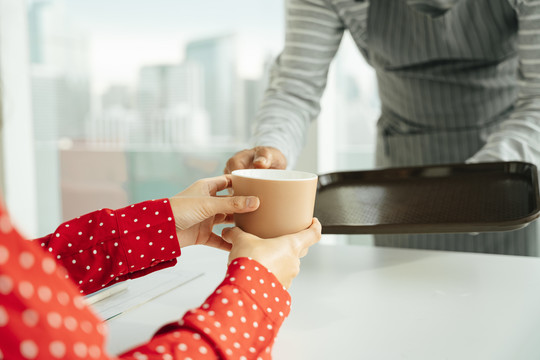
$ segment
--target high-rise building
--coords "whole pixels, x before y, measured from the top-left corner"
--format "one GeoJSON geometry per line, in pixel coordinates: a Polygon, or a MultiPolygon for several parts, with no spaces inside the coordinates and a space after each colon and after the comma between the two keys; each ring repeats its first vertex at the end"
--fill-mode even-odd
{"type": "Polygon", "coordinates": [[[342,148],[354,146],[374,146],[375,136],[375,127],[380,111],[375,72],[360,56],[356,47],[348,35],[344,40],[335,59],[333,70],[330,75],[335,83],[335,111],[337,130],[337,136],[340,140],[338,145],[342,148]],[[355,60],[353,66],[351,59],[355,60]]]}
{"type": "MultiPolygon", "coordinates": [[[[31,72],[40,78],[46,71],[48,82],[52,81],[52,77],[56,78],[56,87],[50,87],[48,91],[54,91],[57,95],[47,94],[47,96],[57,98],[56,105],[57,136],[83,140],[85,136],[85,123],[88,118],[90,107],[90,93],[88,63],[88,46],[85,37],[75,28],[71,25],[66,15],[64,0],[42,0],[29,3],[29,39],[31,67],[38,67],[39,69],[31,72]]],[[[34,122],[38,128],[44,120],[40,119],[41,110],[36,107],[34,122]]],[[[42,90],[38,91],[32,96],[43,96],[42,90]]],[[[36,106],[46,103],[37,101],[36,106]]],[[[41,83],[40,79],[36,79],[36,84],[41,83]]]]}
{"type": "Polygon", "coordinates": [[[188,43],[185,54],[186,60],[200,65],[203,72],[204,82],[203,105],[208,114],[213,142],[228,142],[237,138],[237,134],[245,127],[244,119],[240,118],[237,103],[239,88],[237,70],[236,72],[237,60],[236,37],[232,35],[225,35],[216,37],[199,40],[188,43]]]}
{"type": "Polygon", "coordinates": [[[168,65],[162,65],[146,66],[141,69],[139,74],[137,94],[138,103],[138,107],[141,113],[145,115],[150,115],[154,112],[168,110],[179,105],[185,105],[191,108],[202,107],[203,86],[204,86],[202,71],[201,67],[194,63],[187,62],[179,65],[166,64],[168,65]]]}
{"type": "Polygon", "coordinates": [[[110,109],[114,108],[133,109],[135,106],[135,101],[133,92],[131,87],[123,85],[110,85],[101,96],[101,101],[100,105],[101,109],[110,109]]]}
{"type": "Polygon", "coordinates": [[[272,55],[268,54],[261,65],[261,76],[257,78],[247,79],[243,79],[243,97],[242,95],[243,105],[240,109],[244,112],[237,117],[243,120],[239,127],[240,131],[239,136],[239,140],[248,141],[252,134],[255,127],[256,116],[261,104],[264,94],[269,82],[271,68],[274,62],[274,58],[272,55]]]}
{"type": "Polygon", "coordinates": [[[192,62],[186,62],[179,65],[167,65],[145,66],[140,71],[137,91],[138,107],[141,118],[140,128],[142,132],[139,137],[145,137],[146,141],[158,143],[189,144],[194,142],[201,143],[207,141],[209,134],[208,117],[203,106],[203,91],[204,85],[202,69],[200,65],[192,62]]]}
{"type": "Polygon", "coordinates": [[[263,97],[265,80],[261,78],[262,79],[245,79],[242,81],[243,87],[243,97],[242,95],[243,105],[242,107],[243,113],[237,116],[242,119],[245,119],[243,128],[239,128],[238,139],[241,140],[248,140],[253,131],[255,123],[256,115],[263,97]]]}
{"type": "Polygon", "coordinates": [[[37,182],[38,232],[45,234],[54,230],[51,226],[60,222],[63,211],[61,204],[62,195],[60,173],[61,165],[59,159],[58,140],[63,137],[74,139],[85,139],[85,123],[88,117],[90,106],[89,76],[87,62],[89,58],[85,38],[69,24],[65,11],[65,4],[63,0],[50,0],[48,1],[33,1],[28,3],[28,26],[32,103],[32,111],[35,142],[35,151],[37,182]]]}
{"type": "Polygon", "coordinates": [[[60,75],[51,69],[44,66],[33,65],[31,69],[32,108],[32,113],[34,121],[34,137],[36,141],[53,142],[58,140],[59,124],[58,119],[61,113],[61,106],[62,100],[60,96],[62,85],[62,79],[60,75]]]}

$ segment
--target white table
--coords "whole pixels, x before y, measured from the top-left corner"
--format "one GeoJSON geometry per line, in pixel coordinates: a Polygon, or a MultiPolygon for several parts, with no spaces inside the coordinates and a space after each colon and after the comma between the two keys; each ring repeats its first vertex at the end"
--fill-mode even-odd
{"type": "MultiPolygon", "coordinates": [[[[364,246],[322,245],[318,244],[310,249],[309,254],[302,260],[301,271],[290,289],[293,301],[291,313],[281,329],[273,351],[273,358],[277,360],[380,359],[486,359],[493,360],[540,359],[540,258],[433,251],[393,249],[364,246]]],[[[179,319],[187,309],[199,306],[221,280],[224,274],[227,254],[218,250],[201,247],[192,247],[185,250],[177,266],[178,271],[204,269],[205,275],[122,316],[110,321],[109,352],[118,353],[148,339],[161,324],[179,319]]]]}

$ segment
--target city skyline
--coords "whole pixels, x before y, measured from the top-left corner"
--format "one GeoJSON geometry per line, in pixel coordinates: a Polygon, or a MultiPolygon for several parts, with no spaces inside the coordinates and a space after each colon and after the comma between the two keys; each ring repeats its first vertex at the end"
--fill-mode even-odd
{"type": "MultiPolygon", "coordinates": [[[[231,30],[210,36],[205,34],[230,27],[229,19],[220,25],[208,26],[181,45],[168,47],[167,51],[174,50],[178,56],[170,57],[150,51],[144,47],[138,49],[142,54],[151,53],[156,59],[150,62],[146,56],[131,56],[124,42],[117,42],[114,36],[132,31],[129,35],[134,44],[140,44],[136,29],[151,33],[174,26],[169,22],[154,21],[152,26],[136,22],[137,14],[150,9],[148,3],[135,1],[132,7],[123,10],[128,14],[109,40],[116,46],[116,52],[126,54],[131,60],[126,62],[111,52],[97,52],[107,60],[107,66],[94,68],[91,60],[96,52],[92,45],[92,37],[105,29],[109,29],[122,8],[115,4],[104,18],[94,24],[93,30],[87,28],[89,22],[98,15],[100,6],[89,6],[73,0],[42,0],[31,2],[29,8],[30,53],[35,90],[36,118],[42,117],[39,106],[49,110],[49,119],[57,118],[57,123],[35,121],[38,130],[47,126],[58,129],[57,136],[83,138],[97,116],[102,119],[117,119],[121,112],[103,114],[111,106],[133,110],[135,114],[125,113],[128,118],[117,120],[126,124],[149,121],[151,112],[154,119],[165,116],[168,120],[156,120],[155,123],[171,121],[171,117],[192,118],[207,124],[199,127],[199,132],[206,128],[211,136],[199,134],[188,139],[220,138],[234,142],[247,140],[250,130],[248,123],[255,117],[256,104],[260,99],[268,71],[268,63],[274,56],[270,45],[262,41],[249,42],[244,35],[231,30]],[[162,72],[170,68],[172,73],[151,78],[152,71],[162,72]],[[110,70],[118,75],[110,78],[104,75],[110,70]],[[57,106],[46,108],[51,101],[57,102],[57,106]],[[96,93],[96,83],[103,87],[96,93]],[[158,108],[150,103],[161,104],[158,108]],[[48,97],[40,101],[40,96],[48,97]]],[[[349,126],[366,127],[355,120],[361,108],[371,124],[377,113],[378,100],[373,72],[361,58],[347,33],[332,66],[329,77],[329,91],[335,95],[327,108],[334,108],[332,116],[342,118],[338,127],[349,143],[370,142],[368,137],[359,141],[345,131],[349,126]]],[[[268,31],[277,24],[267,19],[260,27],[268,31]]],[[[185,124],[176,124],[173,128],[189,129],[185,124]]],[[[192,7],[193,12],[201,11],[200,4],[192,7]]],[[[99,138],[99,133],[94,132],[92,138],[99,138]]],[[[165,4],[169,0],[159,0],[165,4]]],[[[103,134],[112,134],[107,130],[103,134]]],[[[158,42],[157,47],[164,45],[158,42]]],[[[175,26],[182,28],[184,24],[175,26]]]]}
{"type": "MultiPolygon", "coordinates": [[[[271,63],[282,47],[283,14],[273,14],[282,4],[251,0],[255,3],[268,5],[268,14],[243,0],[232,3],[244,4],[249,18],[227,17],[213,23],[207,17],[193,16],[196,11],[183,13],[176,26],[171,12],[161,9],[164,19],[139,7],[140,2],[114,1],[100,19],[104,1],[86,2],[71,0],[42,0],[29,3],[28,22],[33,124],[37,166],[39,227],[43,229],[61,218],[85,210],[79,205],[104,207],[112,198],[119,201],[108,206],[119,206],[127,199],[134,201],[167,194],[200,178],[220,174],[228,157],[248,145],[259,103],[263,96],[271,63]],[[106,172],[125,168],[126,174],[114,179],[107,179],[106,172]],[[250,16],[247,10],[259,12],[258,17],[250,16]],[[97,187],[106,195],[100,197],[96,195],[97,187]]],[[[374,73],[361,57],[347,33],[329,72],[328,86],[322,99],[322,111],[314,127],[319,133],[315,153],[317,167],[333,170],[337,167],[359,167],[359,157],[370,158],[376,118],[379,112],[374,73]]],[[[216,2],[203,1],[195,6],[202,12],[216,2]]],[[[172,3],[168,0],[159,0],[156,4],[172,3]]],[[[222,11],[219,4],[213,11],[222,11]]]]}
{"type": "MultiPolygon", "coordinates": [[[[260,55],[269,50],[259,52],[252,46],[250,56],[242,56],[239,51],[245,39],[233,32],[203,37],[199,34],[196,40],[189,41],[181,48],[175,48],[185,56],[172,59],[157,56],[156,61],[148,62],[145,57],[132,59],[128,78],[111,78],[103,82],[101,91],[96,92],[96,70],[89,61],[93,52],[89,36],[71,16],[67,5],[74,2],[63,0],[45,0],[29,3],[29,39],[34,99],[34,118],[37,141],[52,141],[61,138],[69,138],[76,141],[87,141],[122,145],[137,144],[184,144],[194,143],[207,144],[245,141],[248,135],[247,120],[254,118],[254,106],[246,106],[244,79],[246,73],[245,68],[252,68],[249,78],[250,101],[258,101],[257,94],[262,94],[263,68],[269,59],[260,55]]],[[[118,42],[121,53],[125,50],[118,42]]],[[[115,57],[107,53],[109,60],[115,57]]],[[[113,61],[108,66],[115,66],[113,61]]]]}
{"type": "MultiPolygon", "coordinates": [[[[116,142],[123,145],[148,144],[163,146],[170,145],[197,145],[209,146],[241,143],[247,141],[250,131],[249,122],[255,118],[256,104],[261,100],[267,72],[260,70],[261,75],[257,78],[247,79],[241,77],[236,70],[238,55],[236,49],[237,37],[232,35],[222,35],[191,42],[186,45],[186,59],[179,63],[155,65],[147,65],[140,68],[136,86],[115,85],[108,88],[102,96],[98,110],[93,112],[87,139],[94,142],[109,143],[116,142]]],[[[260,66],[268,67],[268,60],[260,66]]]]}
{"type": "Polygon", "coordinates": [[[236,35],[238,39],[238,69],[241,76],[252,78],[260,75],[259,63],[270,54],[276,55],[283,43],[283,25],[284,21],[283,4],[274,0],[233,0],[225,3],[214,0],[203,0],[195,2],[160,0],[150,2],[141,0],[108,2],[104,0],[85,2],[70,0],[55,0],[56,5],[63,8],[72,25],[85,33],[89,46],[92,87],[93,93],[100,94],[110,85],[129,84],[133,85],[139,68],[146,65],[157,65],[171,63],[178,63],[184,60],[184,50],[187,43],[224,34],[236,35]]]}

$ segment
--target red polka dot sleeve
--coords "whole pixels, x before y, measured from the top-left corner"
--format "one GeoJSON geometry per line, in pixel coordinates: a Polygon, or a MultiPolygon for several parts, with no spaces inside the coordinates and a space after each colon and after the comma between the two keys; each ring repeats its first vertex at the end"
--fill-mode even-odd
{"type": "Polygon", "coordinates": [[[168,199],[147,201],[114,211],[109,209],[102,209],[61,224],[54,233],[37,240],[43,248],[52,253],[56,260],[69,272],[66,276],[79,286],[80,293],[86,294],[91,293],[117,282],[142,276],[157,270],[175,265],[176,257],[180,256],[180,249],[176,234],[174,218],[168,199]]]}
{"type": "Polygon", "coordinates": [[[282,323],[290,310],[290,295],[273,274],[256,261],[246,258],[241,258],[231,262],[225,279],[211,296],[199,308],[191,310],[178,322],[169,324],[160,329],[150,342],[123,355],[139,359],[148,359],[147,355],[165,355],[163,359],[236,359],[244,360],[251,359],[271,359],[271,349],[276,335],[282,323]]]}
{"type": "MultiPolygon", "coordinates": [[[[105,350],[106,327],[86,304],[79,290],[91,291],[95,283],[105,283],[142,275],[146,272],[173,264],[173,258],[179,250],[170,237],[174,228],[170,223],[171,208],[165,200],[157,200],[114,211],[101,210],[64,224],[54,233],[41,239],[42,248],[34,241],[26,241],[13,229],[8,217],[0,205],[0,359],[114,359],[105,350]],[[132,225],[141,221],[141,226],[132,225]]],[[[149,342],[123,354],[118,358],[143,360],[154,359],[166,360],[181,359],[270,359],[271,348],[277,333],[290,308],[290,296],[273,274],[254,260],[240,258],[230,264],[225,279],[201,307],[190,311],[180,321],[163,326],[149,342]]]]}

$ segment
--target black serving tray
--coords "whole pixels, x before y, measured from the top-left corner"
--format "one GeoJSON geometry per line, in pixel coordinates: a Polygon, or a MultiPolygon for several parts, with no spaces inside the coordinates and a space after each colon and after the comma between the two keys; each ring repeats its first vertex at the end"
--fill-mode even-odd
{"type": "Polygon", "coordinates": [[[538,178],[536,165],[522,162],[492,162],[494,163],[462,164],[392,168],[378,170],[337,172],[319,175],[318,187],[314,213],[323,226],[323,234],[364,234],[447,233],[507,231],[521,228],[540,216],[538,178]]]}

